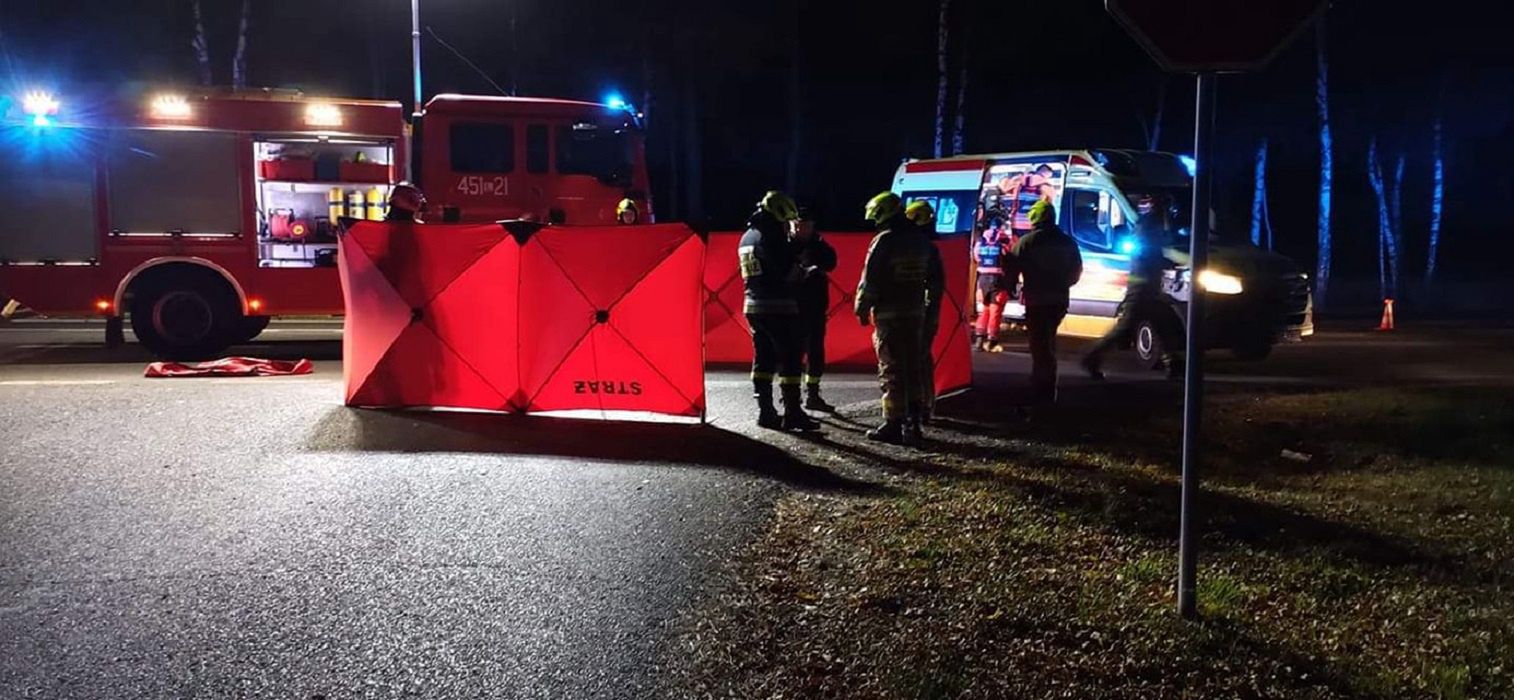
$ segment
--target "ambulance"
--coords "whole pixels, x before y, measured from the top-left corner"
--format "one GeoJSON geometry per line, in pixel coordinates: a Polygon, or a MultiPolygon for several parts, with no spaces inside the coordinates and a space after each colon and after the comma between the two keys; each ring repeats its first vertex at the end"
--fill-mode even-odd
{"type": "Polygon", "coordinates": [[[337,222],[344,218],[382,219],[389,188],[399,180],[415,180],[428,195],[430,220],[461,223],[525,218],[543,223],[602,224],[615,223],[617,206],[629,199],[644,222],[653,220],[639,120],[626,106],[553,99],[439,95],[428,101],[418,126],[409,125],[399,102],[325,98],[284,90],[158,90],[58,93],[35,89],[0,99],[0,296],[48,317],[102,317],[109,342],[121,342],[127,318],[138,341],[159,357],[204,358],[256,337],[275,315],[340,315],[344,310],[336,266],[337,222]]]}
{"type": "MultiPolygon", "coordinates": [[[[1085,269],[1081,281],[1072,289],[1069,313],[1060,330],[1063,335],[1095,339],[1112,329],[1138,245],[1134,229],[1143,209],[1163,208],[1170,259],[1186,261],[1192,186],[1191,164],[1184,157],[1168,153],[1112,149],[1093,149],[969,155],[940,159],[906,161],[896,171],[892,189],[908,202],[925,200],[936,208],[938,235],[979,237],[987,226],[1003,225],[1004,212],[1015,209],[1010,184],[1029,173],[1050,188],[1059,226],[1079,242],[1085,269]]],[[[1270,251],[1216,235],[1212,243],[1208,267],[1197,274],[1197,286],[1208,295],[1204,347],[1229,350],[1241,359],[1264,359],[1278,342],[1301,340],[1314,332],[1310,279],[1294,261],[1270,251]]],[[[1186,328],[1186,308],[1196,283],[1193,271],[1180,264],[1163,279],[1165,304],[1150,312],[1170,314],[1172,319],[1140,318],[1132,347],[1143,362],[1155,364],[1162,355],[1158,325],[1171,319],[1186,328]]],[[[1005,310],[1006,321],[1023,322],[1024,307],[1012,301],[1005,310]]]]}

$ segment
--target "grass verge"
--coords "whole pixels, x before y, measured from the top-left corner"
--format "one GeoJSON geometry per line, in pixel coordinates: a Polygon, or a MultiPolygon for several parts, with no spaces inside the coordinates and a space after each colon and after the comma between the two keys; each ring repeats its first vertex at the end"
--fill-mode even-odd
{"type": "MultiPolygon", "coordinates": [[[[686,622],[669,676],[673,694],[716,697],[977,698],[1026,697],[1383,697],[1514,698],[1514,463],[1514,412],[1501,392],[1358,390],[1214,397],[1209,404],[1209,453],[1201,518],[1200,622],[1181,621],[1173,614],[1178,487],[1174,466],[1178,424],[1175,412],[1079,411],[1009,432],[976,418],[994,411],[994,396],[946,409],[955,416],[928,457],[880,450],[877,458],[903,474],[888,495],[862,497],[795,494],[780,502],[771,528],[738,563],[736,582],[686,622]]],[[[874,449],[851,437],[853,450],[874,449]]]]}

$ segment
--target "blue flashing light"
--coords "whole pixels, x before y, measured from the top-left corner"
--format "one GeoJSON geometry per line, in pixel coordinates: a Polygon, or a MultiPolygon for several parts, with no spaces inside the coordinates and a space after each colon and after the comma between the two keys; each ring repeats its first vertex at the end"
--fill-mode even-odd
{"type": "Polygon", "coordinates": [[[1184,155],[1180,155],[1179,158],[1191,178],[1196,175],[1197,165],[1196,159],[1190,156],[1184,155]]]}
{"type": "Polygon", "coordinates": [[[610,93],[605,98],[604,102],[609,108],[617,110],[624,110],[629,108],[629,105],[619,93],[610,93]]]}
{"type": "Polygon", "coordinates": [[[1127,237],[1119,240],[1117,244],[1117,248],[1120,253],[1126,255],[1137,255],[1141,250],[1141,244],[1139,240],[1133,237],[1127,237]]]}
{"type": "Polygon", "coordinates": [[[32,116],[32,125],[36,127],[48,127],[52,125],[52,123],[48,116],[41,114],[37,114],[32,116]]]}

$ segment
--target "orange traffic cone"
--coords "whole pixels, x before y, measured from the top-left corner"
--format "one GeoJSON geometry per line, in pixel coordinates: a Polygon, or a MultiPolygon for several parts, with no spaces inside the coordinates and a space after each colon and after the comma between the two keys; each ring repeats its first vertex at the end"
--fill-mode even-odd
{"type": "Polygon", "coordinates": [[[1381,321],[1377,331],[1390,331],[1395,329],[1394,320],[1393,299],[1384,299],[1384,309],[1381,321]]]}

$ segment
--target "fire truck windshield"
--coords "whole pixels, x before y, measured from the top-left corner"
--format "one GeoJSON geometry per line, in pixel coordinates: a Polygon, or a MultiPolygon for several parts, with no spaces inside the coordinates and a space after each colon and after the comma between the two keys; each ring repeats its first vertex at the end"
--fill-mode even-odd
{"type": "Polygon", "coordinates": [[[631,125],[610,120],[596,121],[583,121],[561,127],[557,141],[557,168],[560,175],[591,175],[604,184],[619,187],[631,186],[637,133],[631,125]]]}

